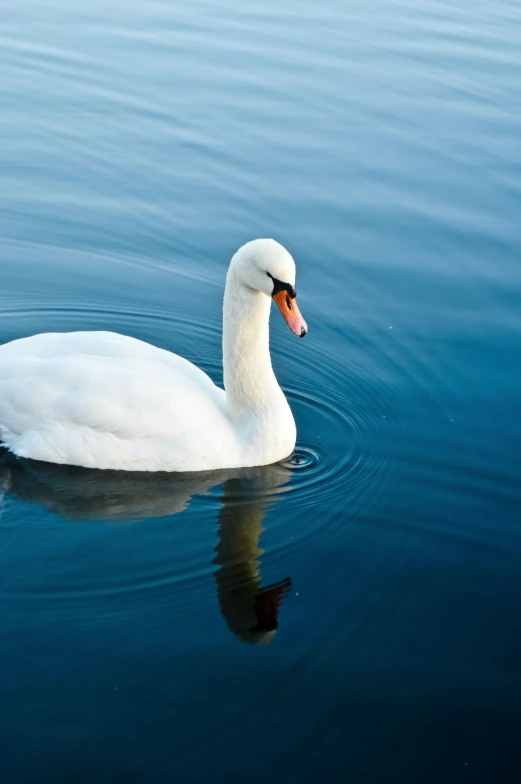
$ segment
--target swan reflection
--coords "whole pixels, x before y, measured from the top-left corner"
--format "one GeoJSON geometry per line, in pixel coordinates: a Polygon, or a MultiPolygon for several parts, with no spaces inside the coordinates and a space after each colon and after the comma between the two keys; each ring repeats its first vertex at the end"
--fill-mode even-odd
{"type": "Polygon", "coordinates": [[[288,464],[216,472],[185,474],[145,473],[93,470],[13,458],[5,453],[0,455],[0,516],[4,496],[39,505],[69,521],[105,520],[111,522],[127,522],[174,515],[186,509],[192,497],[208,493],[212,488],[222,485],[221,503],[218,516],[218,543],[214,556],[216,589],[221,613],[230,631],[242,641],[255,644],[269,642],[276,633],[280,603],[290,590],[291,580],[285,576],[279,582],[263,587],[261,576],[261,556],[264,551],[258,546],[266,512],[277,500],[277,490],[287,484],[291,475],[288,464]]]}
{"type": "Polygon", "coordinates": [[[263,530],[263,520],[270,501],[266,500],[266,492],[274,487],[277,480],[288,481],[288,471],[272,465],[269,471],[256,469],[256,473],[246,477],[230,478],[224,482],[222,504],[219,515],[218,544],[214,561],[219,567],[215,574],[220,608],[229,630],[246,643],[267,643],[273,638],[278,624],[278,612],[281,601],[291,588],[291,580],[287,577],[272,585],[261,587],[260,558],[264,551],[259,548],[259,538],[263,530]]]}

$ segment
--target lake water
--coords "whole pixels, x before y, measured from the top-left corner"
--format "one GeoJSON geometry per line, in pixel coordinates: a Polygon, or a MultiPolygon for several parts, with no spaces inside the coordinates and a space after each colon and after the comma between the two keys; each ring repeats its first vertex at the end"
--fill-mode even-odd
{"type": "Polygon", "coordinates": [[[221,383],[221,302],[228,259],[244,241],[273,235],[295,255],[300,308],[310,327],[305,341],[296,340],[275,312],[271,331],[274,368],[293,408],[298,428],[297,454],[285,464],[255,471],[178,477],[80,471],[0,457],[0,668],[2,780],[9,784],[212,782],[515,782],[521,778],[521,6],[517,0],[438,2],[422,0],[211,2],[22,0],[2,6],[2,142],[0,148],[0,342],[44,331],[110,328],[183,354],[221,383]]]}

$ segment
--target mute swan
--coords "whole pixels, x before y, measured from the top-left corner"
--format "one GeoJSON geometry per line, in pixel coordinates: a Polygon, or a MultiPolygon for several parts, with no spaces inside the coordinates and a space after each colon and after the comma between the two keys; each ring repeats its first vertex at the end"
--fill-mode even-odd
{"type": "Polygon", "coordinates": [[[15,455],[48,462],[93,468],[141,471],[195,471],[267,465],[287,457],[295,447],[296,429],[291,410],[273,372],[269,350],[269,316],[272,297],[293,332],[302,338],[308,330],[295,301],[295,263],[286,249],[272,239],[260,239],[247,243],[234,254],[227,273],[223,310],[223,346],[224,390],[218,388],[204,372],[182,357],[133,338],[109,332],[48,333],[17,340],[0,346],[0,438],[15,455]]]}

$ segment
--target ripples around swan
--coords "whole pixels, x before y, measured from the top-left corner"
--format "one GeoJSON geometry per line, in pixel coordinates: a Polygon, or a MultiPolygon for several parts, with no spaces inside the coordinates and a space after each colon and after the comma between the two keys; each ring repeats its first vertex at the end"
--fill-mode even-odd
{"type": "MultiPolygon", "coordinates": [[[[371,437],[381,429],[379,410],[367,387],[364,405],[353,378],[346,386],[346,367],[328,374],[326,388],[320,387],[328,357],[310,347],[306,379],[285,388],[300,429],[297,450],[282,464],[255,469],[189,474],[148,474],[94,471],[16,459],[4,452],[1,464],[3,504],[11,504],[0,525],[12,525],[20,502],[47,510],[54,519],[71,522],[139,523],[169,519],[183,511],[197,528],[179,548],[173,548],[166,564],[162,548],[160,561],[144,561],[138,569],[108,574],[100,569],[78,580],[75,566],[58,580],[35,582],[7,593],[3,598],[22,603],[28,609],[47,600],[50,613],[72,612],[78,607],[97,613],[101,601],[117,602],[118,595],[153,594],[155,607],[169,603],[174,584],[179,602],[186,602],[182,586],[192,595],[196,583],[214,571],[220,610],[230,630],[241,640],[264,643],[272,638],[278,625],[279,605],[291,588],[291,575],[283,575],[266,587],[262,580],[260,538],[268,519],[275,544],[270,547],[271,558],[278,558],[287,548],[291,562],[317,539],[332,536],[331,526],[340,521],[323,511],[348,502],[350,515],[355,516],[368,503],[363,486],[385,469],[385,455],[369,451],[371,437]],[[218,544],[213,562],[211,543],[203,547],[200,539],[202,519],[217,519],[218,544]],[[293,520],[297,510],[304,514],[297,529],[293,520]]],[[[160,331],[166,342],[189,331],[191,340],[205,348],[203,367],[218,381],[221,367],[211,357],[218,354],[215,337],[221,326],[208,316],[192,327],[189,317],[178,313],[175,318],[152,314],[106,311],[98,308],[66,309],[49,305],[42,311],[7,310],[3,315],[19,323],[26,316],[50,321],[102,319],[106,327],[133,334],[160,331]]],[[[294,353],[273,351],[289,377],[298,378],[300,360],[294,353]]],[[[175,532],[176,540],[188,535],[175,532]]],[[[382,478],[379,493],[386,486],[382,478]]]]}
{"type": "MultiPolygon", "coordinates": [[[[273,639],[279,622],[280,605],[291,589],[293,568],[309,549],[338,535],[333,530],[376,504],[386,489],[385,467],[389,456],[375,444],[393,416],[384,388],[359,377],[348,353],[340,362],[333,345],[311,340],[297,344],[280,329],[272,342],[273,358],[298,424],[298,443],[294,454],[280,465],[246,471],[172,475],[90,471],[3,457],[2,472],[4,514],[0,525],[24,526],[25,508],[43,509],[51,516],[37,524],[41,535],[49,524],[53,536],[60,536],[61,521],[90,524],[85,535],[90,538],[93,524],[131,523],[167,531],[171,543],[138,559],[133,554],[127,569],[124,559],[114,573],[102,558],[95,571],[71,562],[50,580],[45,570],[39,577],[29,565],[32,575],[27,585],[16,584],[3,598],[30,610],[37,604],[52,616],[98,613],[100,606],[115,608],[129,596],[138,604],[153,601],[150,615],[169,607],[183,616],[197,598],[200,612],[207,613],[199,604],[208,590],[208,578],[214,573],[219,608],[230,631],[241,641],[264,643],[273,639]],[[278,566],[267,580],[263,577],[262,559],[264,538],[270,561],[278,566]],[[365,487],[379,476],[371,496],[365,487]],[[217,530],[218,544],[212,544],[217,530]]],[[[45,306],[19,307],[14,300],[2,313],[3,324],[15,325],[22,334],[30,331],[29,324],[44,323],[47,329],[62,330],[68,323],[84,329],[105,328],[139,336],[166,348],[178,351],[202,366],[218,383],[222,383],[219,300],[223,293],[216,284],[201,282],[194,292],[191,275],[172,276],[171,271],[118,260],[118,271],[91,254],[87,290],[79,307],[54,296],[45,298],[45,306]],[[175,314],[165,308],[160,297],[153,301],[141,298],[138,306],[123,303],[116,309],[108,306],[107,271],[109,275],[125,273],[130,292],[147,286],[156,293],[175,283],[177,293],[175,314]],[[209,303],[195,322],[190,316],[201,300],[209,303]]],[[[34,252],[50,257],[60,281],[60,268],[68,266],[64,255],[41,248],[34,252]]],[[[123,528],[111,533],[116,539],[135,538],[123,528]]],[[[46,286],[46,278],[34,280],[37,291],[46,286]]],[[[21,248],[12,246],[15,259],[21,248]]]]}

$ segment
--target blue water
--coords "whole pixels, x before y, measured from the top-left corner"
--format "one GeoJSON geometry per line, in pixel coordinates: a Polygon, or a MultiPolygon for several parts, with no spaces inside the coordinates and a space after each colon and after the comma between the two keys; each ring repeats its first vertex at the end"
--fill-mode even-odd
{"type": "Polygon", "coordinates": [[[220,310],[227,263],[243,241],[269,235],[286,245],[297,261],[299,304],[311,331],[297,342],[276,313],[272,320],[273,364],[298,421],[297,453],[285,464],[257,471],[178,477],[92,472],[15,460],[0,452],[0,671],[2,779],[7,784],[214,782],[512,782],[521,780],[521,47],[521,5],[515,0],[439,2],[424,0],[210,2],[21,0],[1,4],[0,285],[0,342],[47,330],[111,329],[142,338],[186,356],[221,382],[220,310]]]}

